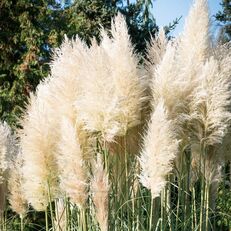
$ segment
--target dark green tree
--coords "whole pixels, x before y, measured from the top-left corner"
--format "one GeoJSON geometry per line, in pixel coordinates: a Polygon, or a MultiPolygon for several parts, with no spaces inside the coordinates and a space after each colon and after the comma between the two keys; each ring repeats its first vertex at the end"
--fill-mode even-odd
{"type": "Polygon", "coordinates": [[[219,11],[215,16],[216,20],[220,23],[221,27],[220,38],[221,42],[226,42],[231,40],[231,0],[222,0],[222,2],[220,3],[222,7],[222,11],[219,11]]]}
{"type": "Polygon", "coordinates": [[[57,10],[61,7],[55,2],[42,0],[38,1],[34,0],[27,1],[21,0],[2,0],[0,4],[0,115],[1,119],[6,120],[11,124],[15,123],[16,119],[20,114],[21,108],[25,104],[27,96],[31,90],[34,90],[40,80],[48,74],[48,64],[50,56],[50,48],[58,45],[61,40],[65,26],[65,24],[59,23],[63,20],[64,16],[61,11],[57,10]]]}
{"type": "Polygon", "coordinates": [[[30,92],[34,91],[39,81],[47,76],[49,72],[49,62],[51,57],[52,49],[60,45],[64,34],[71,37],[77,34],[90,45],[90,39],[94,36],[100,42],[99,31],[101,26],[110,28],[111,18],[119,11],[125,15],[133,42],[138,52],[143,52],[150,35],[154,35],[158,29],[154,19],[150,12],[151,1],[143,0],[139,0],[133,4],[128,1],[118,0],[78,0],[74,1],[66,0],[62,1],[54,0],[1,0],[0,5],[0,119],[5,120],[12,125],[17,125],[17,118],[21,116],[22,109],[26,103],[30,92]]]}

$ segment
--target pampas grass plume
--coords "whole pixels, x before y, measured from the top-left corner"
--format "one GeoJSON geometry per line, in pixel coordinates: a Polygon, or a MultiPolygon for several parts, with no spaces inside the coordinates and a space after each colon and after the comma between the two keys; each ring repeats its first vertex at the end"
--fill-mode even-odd
{"type": "Polygon", "coordinates": [[[157,197],[166,184],[166,178],[167,174],[171,172],[172,168],[172,163],[177,154],[178,148],[178,141],[174,137],[174,132],[171,120],[168,120],[167,113],[162,100],[157,105],[151,117],[147,133],[144,139],[144,146],[141,155],[140,159],[141,171],[140,180],[143,185],[149,189],[151,189],[152,197],[153,198],[157,197]]]}
{"type": "Polygon", "coordinates": [[[93,203],[94,203],[96,212],[96,218],[99,224],[101,231],[107,231],[108,229],[108,199],[109,187],[108,176],[105,170],[104,170],[102,161],[100,156],[98,156],[96,161],[93,164],[93,176],[91,180],[91,187],[93,203]]]}
{"type": "Polygon", "coordinates": [[[156,37],[151,37],[150,44],[147,45],[147,59],[146,64],[149,70],[149,72],[152,72],[152,69],[156,67],[155,66],[159,64],[163,57],[163,56],[165,53],[168,42],[167,38],[166,38],[164,29],[162,27],[156,37]]]}
{"type": "Polygon", "coordinates": [[[1,122],[0,120],[0,212],[2,216],[5,206],[7,190],[7,183],[9,175],[10,163],[16,154],[17,151],[15,138],[12,133],[10,128],[6,122],[1,122]]]}
{"type": "Polygon", "coordinates": [[[66,118],[62,118],[61,131],[62,131],[61,138],[59,144],[59,149],[58,162],[60,173],[60,186],[62,191],[66,193],[67,197],[69,197],[71,201],[81,208],[83,208],[88,197],[88,189],[87,184],[88,178],[85,164],[84,163],[83,156],[75,129],[75,125],[71,123],[71,121],[66,118]]]}
{"type": "Polygon", "coordinates": [[[25,215],[27,211],[28,205],[27,207],[27,202],[25,198],[22,186],[23,186],[23,175],[22,168],[23,162],[22,158],[21,153],[18,153],[16,159],[12,160],[9,177],[8,183],[8,187],[9,193],[8,198],[10,205],[11,209],[15,212],[20,215],[20,216],[22,219],[25,215]]]}
{"type": "Polygon", "coordinates": [[[4,122],[5,123],[0,122],[0,184],[4,182],[6,177],[5,175],[7,170],[9,166],[9,162],[11,153],[11,148],[13,144],[12,145],[11,138],[11,132],[9,126],[4,122]]]}
{"type": "MultiPolygon", "coordinates": [[[[208,6],[208,0],[194,0],[194,3],[190,10],[188,17],[186,18],[185,25],[182,35],[180,36],[179,51],[180,58],[179,59],[179,64],[186,69],[185,70],[186,72],[189,67],[189,70],[197,69],[196,63],[200,63],[204,61],[209,55],[211,46],[210,35],[209,27],[210,27],[209,15],[208,6]],[[190,69],[190,65],[192,66],[190,69]]],[[[191,76],[188,77],[191,78],[191,76]]]]}
{"type": "Polygon", "coordinates": [[[38,211],[45,210],[50,200],[53,200],[57,195],[58,190],[57,165],[55,157],[57,150],[56,151],[57,133],[57,129],[55,117],[51,116],[55,114],[52,107],[50,107],[49,100],[50,97],[49,92],[49,81],[41,84],[39,86],[37,95],[31,96],[31,101],[24,119],[22,123],[23,125],[23,129],[20,136],[21,140],[22,155],[24,163],[23,167],[24,179],[24,186],[23,186],[26,198],[31,205],[38,211]],[[40,98],[39,95],[43,95],[40,98]]]}
{"type": "Polygon", "coordinates": [[[113,21],[111,30],[112,38],[108,38],[106,31],[102,31],[102,41],[99,46],[93,39],[92,45],[87,54],[88,55],[82,59],[85,59],[85,64],[81,66],[81,89],[82,91],[75,104],[80,121],[84,124],[84,129],[90,132],[95,132],[100,133],[105,141],[113,141],[116,136],[121,136],[125,135],[128,129],[137,125],[140,124],[142,106],[144,99],[144,87],[138,66],[138,59],[135,54],[129,38],[125,19],[119,14],[113,21]]]}
{"type": "Polygon", "coordinates": [[[204,64],[201,75],[201,80],[200,84],[194,91],[191,104],[193,133],[195,135],[193,136],[200,144],[201,140],[207,146],[213,146],[217,144],[221,144],[230,124],[231,114],[229,110],[230,102],[230,80],[220,72],[219,62],[212,57],[204,64]]]}

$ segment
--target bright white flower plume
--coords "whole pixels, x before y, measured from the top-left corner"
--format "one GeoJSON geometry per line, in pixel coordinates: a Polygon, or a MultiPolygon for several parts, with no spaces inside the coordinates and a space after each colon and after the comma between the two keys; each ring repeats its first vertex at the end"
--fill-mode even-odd
{"type": "Polygon", "coordinates": [[[178,141],[174,137],[174,133],[172,121],[168,119],[167,113],[162,100],[160,101],[156,107],[150,121],[147,133],[144,140],[144,147],[140,159],[141,168],[142,168],[140,179],[142,184],[149,189],[151,189],[152,197],[154,198],[158,196],[166,184],[166,178],[167,174],[171,172],[172,168],[172,163],[177,154],[178,148],[178,141]]]}
{"type": "Polygon", "coordinates": [[[86,168],[83,157],[82,151],[80,147],[79,140],[74,126],[68,118],[63,118],[61,125],[61,138],[59,144],[59,152],[58,161],[60,172],[60,185],[61,189],[65,192],[68,197],[70,197],[70,200],[81,208],[84,207],[88,196],[87,187],[88,182],[88,178],[86,168]]]}
{"type": "Polygon", "coordinates": [[[105,140],[112,141],[115,136],[120,136],[125,135],[128,129],[140,123],[142,106],[144,99],[144,85],[138,66],[138,60],[135,54],[129,38],[125,20],[121,15],[118,15],[112,24],[112,37],[110,40],[105,31],[102,32],[102,42],[99,46],[94,40],[88,54],[85,58],[85,65],[81,66],[81,94],[76,101],[76,107],[79,118],[83,123],[86,130],[93,132],[100,132],[105,140]]]}

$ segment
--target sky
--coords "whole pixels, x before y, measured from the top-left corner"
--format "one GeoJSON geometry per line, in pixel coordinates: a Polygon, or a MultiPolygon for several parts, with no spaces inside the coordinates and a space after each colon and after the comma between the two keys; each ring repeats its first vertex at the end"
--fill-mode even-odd
{"type": "MultiPolygon", "coordinates": [[[[153,9],[152,11],[155,18],[158,26],[163,26],[167,25],[175,19],[180,17],[182,16],[181,20],[180,21],[176,28],[171,34],[171,35],[176,36],[183,30],[184,22],[186,16],[188,15],[189,9],[193,2],[193,0],[157,0],[153,2],[153,9]]],[[[220,2],[222,1],[219,0],[209,0],[210,15],[214,15],[216,13],[220,10],[221,10],[220,2]]],[[[216,22],[214,22],[214,18],[212,17],[211,16],[211,20],[213,24],[213,30],[215,34],[216,32],[218,27],[216,22]]]]}

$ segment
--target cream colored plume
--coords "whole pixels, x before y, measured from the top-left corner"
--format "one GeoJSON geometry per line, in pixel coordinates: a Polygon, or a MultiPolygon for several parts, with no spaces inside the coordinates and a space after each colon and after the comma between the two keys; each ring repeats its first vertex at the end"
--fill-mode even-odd
{"type": "Polygon", "coordinates": [[[11,130],[7,123],[3,122],[0,121],[0,215],[1,217],[5,208],[6,199],[7,191],[7,185],[8,177],[10,166],[10,162],[12,158],[16,155],[17,150],[16,146],[15,137],[12,135],[11,130]]]}
{"type": "Polygon", "coordinates": [[[230,107],[230,77],[224,75],[220,69],[219,62],[212,57],[204,64],[201,75],[201,81],[197,88],[195,88],[194,92],[190,106],[191,112],[193,136],[195,142],[202,143],[206,146],[221,144],[230,124],[231,115],[229,105],[230,107]]]}
{"type": "Polygon", "coordinates": [[[17,159],[13,159],[11,165],[8,182],[8,187],[9,193],[8,198],[10,205],[11,209],[18,214],[19,214],[22,219],[26,214],[28,206],[24,195],[23,186],[23,174],[22,170],[23,162],[21,154],[22,153],[18,153],[17,157],[14,157],[17,159]]]}
{"type": "Polygon", "coordinates": [[[229,150],[229,145],[227,145],[228,130],[230,126],[231,115],[230,110],[230,76],[227,75],[226,68],[222,69],[223,63],[212,56],[203,66],[200,85],[195,89],[190,107],[191,111],[191,126],[192,136],[191,138],[193,158],[196,166],[195,170],[200,174],[203,174],[208,183],[212,185],[213,191],[215,192],[219,182],[221,179],[221,167],[225,164],[227,151],[229,150]]]}
{"type": "Polygon", "coordinates": [[[50,106],[55,108],[56,112],[53,116],[58,117],[58,121],[60,121],[63,115],[74,121],[76,120],[76,111],[75,113],[74,103],[79,94],[80,90],[80,82],[79,73],[81,68],[83,58],[85,53],[87,49],[82,41],[77,37],[72,40],[68,40],[66,36],[60,48],[58,48],[54,51],[53,60],[51,64],[51,79],[49,89],[51,97],[49,97],[50,102],[50,106]]]}
{"type": "Polygon", "coordinates": [[[165,35],[165,32],[163,28],[161,28],[157,36],[153,38],[152,36],[151,39],[150,44],[147,45],[147,58],[146,65],[149,73],[153,73],[154,69],[161,61],[165,52],[167,47],[168,41],[165,35]]]}
{"type": "Polygon", "coordinates": [[[104,140],[109,141],[113,141],[115,136],[121,136],[125,135],[128,129],[140,123],[142,106],[144,99],[144,88],[145,83],[140,75],[140,71],[138,67],[138,59],[135,54],[129,38],[125,19],[119,14],[114,20],[112,24],[112,38],[108,37],[106,32],[102,30],[102,41],[99,46],[95,41],[92,41],[92,45],[84,61],[85,64],[81,66],[81,94],[76,101],[76,107],[79,118],[83,123],[85,129],[91,132],[101,133],[104,140]]]}
{"type": "Polygon", "coordinates": [[[69,197],[71,201],[81,208],[85,206],[86,201],[88,197],[88,177],[86,168],[83,157],[83,154],[80,147],[79,140],[76,133],[75,125],[67,118],[63,118],[61,125],[61,138],[59,144],[59,149],[58,162],[60,173],[60,186],[62,191],[66,193],[67,197],[69,197]]]}
{"type": "Polygon", "coordinates": [[[109,186],[108,175],[105,170],[104,170],[102,161],[100,156],[97,156],[97,161],[93,162],[93,170],[91,182],[91,189],[93,202],[95,206],[95,211],[96,218],[99,224],[100,230],[103,231],[107,231],[108,229],[108,213],[109,209],[108,206],[109,186]]]}
{"type": "Polygon", "coordinates": [[[83,152],[84,157],[85,161],[91,158],[91,151],[90,146],[92,141],[86,131],[82,130],[83,125],[78,117],[78,113],[74,105],[76,100],[79,96],[81,91],[81,81],[86,77],[82,75],[83,71],[83,66],[88,67],[88,64],[86,58],[89,49],[86,46],[77,36],[75,39],[69,40],[66,38],[59,49],[56,49],[51,66],[52,85],[49,90],[52,97],[52,102],[50,106],[54,108],[56,112],[53,117],[57,118],[57,125],[59,128],[59,133],[63,133],[60,129],[62,118],[64,117],[68,118],[71,122],[75,124],[80,145],[83,152]]]}
{"type": "Polygon", "coordinates": [[[22,155],[24,163],[23,167],[24,181],[23,189],[27,200],[37,211],[45,210],[48,204],[49,200],[52,200],[56,197],[58,189],[58,178],[57,165],[55,156],[57,151],[56,144],[58,138],[57,133],[57,122],[55,116],[55,109],[50,106],[49,100],[51,97],[49,91],[49,80],[44,83],[40,84],[37,90],[38,94],[31,97],[30,105],[29,106],[23,122],[23,130],[21,133],[21,141],[22,155]]]}
{"type": "Polygon", "coordinates": [[[167,109],[169,112],[173,112],[175,106],[178,102],[182,100],[182,88],[179,87],[179,85],[184,84],[177,79],[177,75],[175,63],[175,57],[176,49],[175,45],[169,43],[167,47],[166,52],[163,57],[162,61],[160,63],[156,68],[153,74],[153,80],[152,91],[153,99],[152,104],[154,108],[155,110],[155,108],[159,102],[160,98],[162,98],[165,104],[167,109]]]}
{"type": "Polygon", "coordinates": [[[189,67],[189,74],[188,78],[192,78],[193,73],[192,70],[196,71],[197,67],[196,63],[200,63],[205,61],[205,59],[209,56],[210,52],[211,45],[210,34],[210,25],[208,8],[208,4],[207,0],[194,0],[194,4],[190,10],[188,17],[186,19],[184,29],[182,35],[180,36],[179,51],[179,63],[186,72],[189,67]]]}
{"type": "Polygon", "coordinates": [[[142,184],[149,189],[151,189],[152,197],[153,198],[157,197],[166,184],[166,176],[171,172],[173,167],[172,164],[177,154],[178,150],[178,142],[174,136],[175,131],[171,120],[168,120],[168,116],[162,100],[157,105],[152,115],[151,119],[146,136],[144,138],[144,147],[141,153],[140,162],[142,168],[140,179],[142,184]]]}
{"type": "Polygon", "coordinates": [[[1,184],[6,180],[5,177],[7,177],[6,174],[9,167],[9,162],[12,156],[13,154],[14,156],[14,149],[15,144],[12,136],[11,133],[10,127],[4,122],[5,123],[0,122],[0,184],[1,184]]]}

